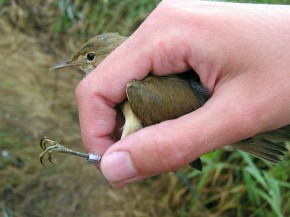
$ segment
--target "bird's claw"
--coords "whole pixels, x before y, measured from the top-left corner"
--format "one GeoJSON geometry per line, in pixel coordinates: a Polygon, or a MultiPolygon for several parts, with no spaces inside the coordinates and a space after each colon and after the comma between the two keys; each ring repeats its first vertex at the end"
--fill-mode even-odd
{"type": "Polygon", "coordinates": [[[46,136],[40,140],[40,146],[42,150],[45,150],[46,148],[46,143],[47,137],[46,136]]]}
{"type": "Polygon", "coordinates": [[[42,165],[44,165],[43,160],[44,156],[47,155],[48,155],[48,159],[51,163],[56,164],[52,159],[52,153],[55,152],[63,153],[81,157],[86,158],[87,161],[91,163],[96,163],[94,164],[100,163],[102,157],[100,155],[89,153],[84,153],[72,150],[65,147],[61,145],[57,142],[49,139],[46,138],[48,137],[44,137],[40,142],[40,146],[43,151],[40,155],[39,158],[42,165]],[[49,144],[51,145],[47,147],[47,144],[49,144]]]}
{"type": "Polygon", "coordinates": [[[63,153],[68,149],[66,148],[58,143],[58,142],[47,139],[47,137],[44,137],[40,142],[40,147],[41,147],[43,151],[40,155],[39,158],[42,165],[44,165],[43,160],[44,156],[47,155],[48,155],[48,159],[51,163],[55,164],[57,163],[52,160],[52,152],[63,152],[63,153]],[[47,147],[47,144],[51,144],[51,146],[47,147]]]}

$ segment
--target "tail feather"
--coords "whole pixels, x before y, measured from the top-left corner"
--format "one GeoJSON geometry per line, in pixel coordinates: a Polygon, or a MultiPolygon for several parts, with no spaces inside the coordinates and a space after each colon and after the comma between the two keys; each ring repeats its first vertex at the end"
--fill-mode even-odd
{"type": "Polygon", "coordinates": [[[259,134],[258,136],[261,138],[266,138],[274,142],[283,142],[290,141],[290,125],[287,125],[287,126],[271,131],[259,134]]]}
{"type": "Polygon", "coordinates": [[[285,147],[285,143],[281,142],[282,141],[289,140],[289,135],[287,134],[281,134],[281,132],[277,132],[273,131],[274,132],[269,132],[266,134],[260,134],[248,139],[231,145],[235,148],[248,153],[260,159],[268,161],[272,163],[278,163],[281,161],[281,157],[285,155],[283,154],[289,150],[285,147]],[[273,142],[276,141],[278,142],[273,142]]]}
{"type": "Polygon", "coordinates": [[[256,147],[258,146],[259,148],[259,144],[243,144],[235,143],[237,144],[233,144],[232,146],[239,150],[246,152],[251,155],[260,159],[265,160],[272,163],[276,164],[280,162],[281,161],[280,157],[283,155],[278,154],[270,153],[270,149],[269,149],[266,151],[264,150],[266,149],[260,149],[256,147]],[[264,152],[268,152],[266,153],[264,152]]]}
{"type": "Polygon", "coordinates": [[[203,165],[202,162],[200,158],[199,158],[195,160],[189,164],[190,166],[200,171],[204,170],[203,169],[203,165]]]}

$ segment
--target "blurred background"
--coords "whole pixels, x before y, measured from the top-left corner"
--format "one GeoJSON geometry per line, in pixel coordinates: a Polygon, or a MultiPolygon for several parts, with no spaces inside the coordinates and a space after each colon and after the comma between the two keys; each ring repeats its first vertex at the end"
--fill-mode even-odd
{"type": "MultiPolygon", "coordinates": [[[[88,39],[95,35],[107,32],[117,32],[127,36],[131,34],[157,5],[159,1],[155,0],[99,0],[95,1],[67,0],[0,0],[0,216],[7,217],[18,216],[41,217],[53,216],[57,217],[70,216],[102,216],[106,217],[115,216],[137,217],[156,216],[191,216],[196,217],[209,216],[213,217],[224,216],[253,216],[273,217],[290,216],[290,159],[288,154],[280,165],[271,165],[239,152],[230,152],[216,151],[203,156],[204,171],[200,172],[186,167],[175,173],[166,174],[133,184],[122,190],[112,189],[95,167],[86,163],[83,159],[58,154],[53,157],[60,164],[54,165],[45,160],[46,168],[39,163],[40,146],[39,141],[44,135],[76,150],[82,150],[76,105],[74,95],[75,87],[84,75],[75,69],[66,69],[55,71],[48,70],[54,63],[67,59],[88,39]]],[[[290,4],[290,0],[262,0],[258,3],[290,4]]]]}

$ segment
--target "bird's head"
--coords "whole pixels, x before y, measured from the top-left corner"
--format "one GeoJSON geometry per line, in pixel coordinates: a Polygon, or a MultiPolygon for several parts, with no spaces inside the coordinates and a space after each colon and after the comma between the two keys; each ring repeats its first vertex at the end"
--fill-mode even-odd
{"type": "Polygon", "coordinates": [[[71,59],[55,64],[50,70],[76,66],[78,67],[87,74],[91,72],[99,64],[116,48],[126,40],[126,37],[121,36],[117,33],[108,33],[100,35],[94,37],[89,40],[73,55],[71,59]]]}

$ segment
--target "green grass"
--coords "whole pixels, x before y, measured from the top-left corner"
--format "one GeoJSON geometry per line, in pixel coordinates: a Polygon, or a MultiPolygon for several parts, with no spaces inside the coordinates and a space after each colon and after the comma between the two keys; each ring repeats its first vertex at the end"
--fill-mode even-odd
{"type": "Polygon", "coordinates": [[[217,151],[206,155],[203,159],[206,165],[203,172],[193,171],[189,172],[188,168],[184,174],[188,181],[194,189],[194,193],[184,185],[190,195],[190,191],[193,197],[188,202],[189,206],[194,206],[198,203],[207,208],[214,214],[222,212],[222,216],[245,216],[278,217],[289,216],[290,212],[290,188],[289,165],[290,161],[289,156],[285,158],[283,162],[278,165],[274,165],[260,161],[242,152],[229,153],[225,153],[221,151],[217,151]]]}
{"type": "Polygon", "coordinates": [[[75,25],[81,23],[82,27],[78,30],[80,34],[96,34],[96,32],[100,33],[100,29],[103,32],[108,32],[115,31],[121,34],[126,34],[130,33],[140,25],[140,24],[148,14],[149,12],[153,10],[159,1],[155,0],[148,1],[146,0],[135,1],[133,0],[119,1],[115,1],[101,0],[91,2],[89,1],[85,2],[83,1],[57,0],[56,2],[59,13],[59,15],[55,23],[55,31],[59,32],[63,32],[75,25]],[[83,28],[84,24],[86,28],[83,28]]]}

